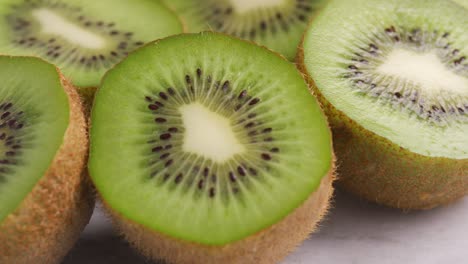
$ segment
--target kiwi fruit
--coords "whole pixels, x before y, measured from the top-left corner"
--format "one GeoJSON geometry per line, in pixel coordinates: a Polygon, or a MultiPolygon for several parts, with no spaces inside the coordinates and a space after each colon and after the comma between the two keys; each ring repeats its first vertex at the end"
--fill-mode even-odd
{"type": "Polygon", "coordinates": [[[183,26],[176,14],[161,3],[151,0],[101,0],[97,1],[81,0],[5,0],[0,2],[0,32],[2,36],[0,40],[0,54],[27,56],[38,56],[58,66],[79,91],[87,104],[91,103],[96,87],[98,87],[104,73],[133,50],[152,40],[183,32],[183,26]]]}
{"type": "Polygon", "coordinates": [[[308,236],[326,211],[332,191],[331,183],[334,177],[331,135],[327,122],[315,98],[309,94],[307,85],[294,65],[273,52],[248,42],[218,33],[204,32],[196,34],[184,34],[157,41],[137,50],[105,75],[101,87],[97,93],[91,117],[93,125],[90,133],[91,143],[89,167],[91,177],[103,202],[110,212],[116,225],[133,245],[146,256],[175,263],[274,263],[283,258],[308,236]]]}
{"type": "Polygon", "coordinates": [[[310,19],[329,1],[325,0],[208,0],[165,0],[168,6],[172,7],[183,19],[189,32],[198,32],[207,30],[211,30],[231,35],[256,42],[278,52],[291,60],[295,58],[298,45],[310,19]]]}
{"type": "Polygon", "coordinates": [[[2,147],[0,162],[0,263],[59,263],[73,245],[90,218],[94,205],[91,184],[87,177],[85,168],[88,150],[88,138],[86,132],[86,124],[79,96],[76,91],[54,66],[38,58],[0,56],[0,78],[3,84],[0,88],[0,139],[2,147]]]}
{"type": "Polygon", "coordinates": [[[468,17],[466,11],[450,1],[441,0],[429,1],[378,0],[374,1],[358,0],[337,0],[330,4],[318,15],[305,34],[298,58],[300,67],[326,110],[334,133],[334,144],[339,164],[340,185],[351,192],[381,204],[404,209],[428,209],[454,201],[468,193],[468,30],[468,17]]]}

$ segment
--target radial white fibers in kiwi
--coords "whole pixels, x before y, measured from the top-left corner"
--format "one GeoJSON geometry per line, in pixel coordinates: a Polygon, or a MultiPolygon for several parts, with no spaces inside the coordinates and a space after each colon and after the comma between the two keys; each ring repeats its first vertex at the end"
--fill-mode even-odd
{"type": "Polygon", "coordinates": [[[168,6],[172,7],[182,18],[186,26],[190,32],[197,32],[207,30],[211,30],[224,33],[253,41],[280,53],[291,60],[295,58],[298,46],[302,36],[309,22],[325,5],[329,0],[165,0],[168,6]]]}
{"type": "Polygon", "coordinates": [[[81,0],[5,0],[0,2],[0,53],[11,55],[25,55],[38,56],[60,67],[64,73],[77,87],[97,87],[104,73],[133,50],[147,42],[153,40],[182,32],[182,24],[174,13],[158,1],[146,0],[101,0],[97,1],[81,0]]]}
{"type": "Polygon", "coordinates": [[[306,83],[292,64],[272,52],[250,43],[216,33],[201,33],[175,36],[150,44],[132,54],[107,74],[97,95],[92,114],[90,173],[99,193],[127,238],[146,255],[176,263],[192,263],[195,258],[200,263],[273,263],[282,258],[309,235],[327,207],[333,175],[333,163],[330,133],[324,116],[315,99],[308,92],[306,83]]]}
{"type": "Polygon", "coordinates": [[[404,1],[400,0],[372,1],[354,0],[350,1],[334,1],[319,15],[305,35],[300,64],[328,109],[335,132],[335,144],[341,164],[340,169],[344,186],[350,190],[380,203],[402,208],[429,208],[446,203],[463,196],[468,192],[468,59],[468,18],[467,11],[450,1],[404,1]]]}
{"type": "Polygon", "coordinates": [[[0,92],[0,263],[58,263],[73,245],[90,217],[94,203],[91,194],[89,182],[85,177],[85,168],[88,146],[88,141],[86,133],[86,124],[78,94],[64,79],[54,66],[36,58],[0,56],[0,78],[2,82],[0,92]]]}

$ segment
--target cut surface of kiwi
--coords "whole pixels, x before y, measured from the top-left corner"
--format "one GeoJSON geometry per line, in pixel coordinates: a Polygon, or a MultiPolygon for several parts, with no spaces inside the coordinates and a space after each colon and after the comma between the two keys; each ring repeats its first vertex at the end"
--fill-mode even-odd
{"type": "MultiPolygon", "coordinates": [[[[224,35],[206,32],[172,37],[151,44],[133,53],[104,77],[102,88],[98,91],[92,114],[90,173],[98,191],[119,222],[126,220],[148,230],[145,235],[155,233],[183,242],[216,247],[251,237],[279,222],[299,207],[324,184],[319,198],[313,200],[318,209],[306,213],[303,220],[323,214],[330,194],[333,162],[330,133],[324,116],[315,99],[309,94],[304,80],[292,64],[264,48],[224,35]]],[[[167,241],[163,239],[156,245],[141,244],[142,235],[133,232],[129,235],[143,252],[163,248],[167,241]]],[[[282,233],[284,241],[288,241],[300,227],[291,228],[291,234],[282,233]]],[[[303,227],[312,228],[317,220],[302,222],[303,227]]],[[[179,255],[187,257],[196,251],[194,247],[179,255]]],[[[185,262],[177,257],[172,247],[172,256],[179,261],[185,262]]],[[[303,240],[311,230],[301,232],[303,240]]],[[[264,239],[270,248],[275,248],[268,239],[264,239]]],[[[292,246],[280,252],[285,255],[292,246]]]]}
{"type": "Polygon", "coordinates": [[[370,199],[397,207],[432,207],[464,195],[468,189],[468,30],[468,18],[466,11],[450,1],[363,1],[359,0],[347,1],[338,0],[329,5],[316,19],[305,35],[300,62],[302,69],[310,78],[310,82],[328,109],[335,129],[335,141],[339,158],[344,165],[340,168],[345,184],[355,192],[362,193],[370,199]],[[374,155],[378,148],[380,154],[374,155]]]}
{"type": "Polygon", "coordinates": [[[33,59],[14,59],[7,57],[0,57],[0,78],[3,82],[0,97],[0,140],[2,140],[2,152],[0,172],[0,221],[4,220],[6,216],[14,210],[38,181],[46,172],[63,140],[63,136],[69,121],[69,108],[67,98],[60,83],[55,67],[33,59]]]}
{"type": "Polygon", "coordinates": [[[54,66],[38,58],[0,56],[0,78],[2,82],[0,89],[0,139],[1,143],[0,164],[0,263],[57,263],[73,245],[90,217],[94,204],[89,183],[86,179],[85,168],[88,145],[86,130],[86,124],[78,94],[62,76],[54,66]]]}
{"type": "Polygon", "coordinates": [[[224,33],[253,41],[269,48],[283,55],[291,60],[295,58],[298,45],[310,19],[329,1],[325,0],[212,0],[166,0],[167,5],[173,8],[176,12],[180,14],[190,32],[197,32],[207,30],[211,30],[224,33]]]}
{"type": "Polygon", "coordinates": [[[157,1],[145,0],[122,0],[118,1],[108,0],[91,1],[85,0],[6,0],[0,2],[0,53],[11,55],[27,55],[38,56],[59,66],[65,74],[77,87],[97,87],[104,73],[133,50],[147,42],[173,34],[183,32],[181,23],[174,13],[157,1]]]}

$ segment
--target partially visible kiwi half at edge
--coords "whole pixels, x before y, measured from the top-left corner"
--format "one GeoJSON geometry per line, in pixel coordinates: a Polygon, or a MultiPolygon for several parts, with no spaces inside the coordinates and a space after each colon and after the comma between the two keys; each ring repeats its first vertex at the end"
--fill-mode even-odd
{"type": "Polygon", "coordinates": [[[85,118],[79,96],[76,91],[54,66],[38,58],[0,56],[0,78],[2,82],[0,89],[0,241],[0,263],[28,264],[33,263],[59,263],[75,243],[90,218],[94,205],[94,195],[85,170],[88,152],[88,141],[85,118]]]}
{"type": "Polygon", "coordinates": [[[399,0],[336,0],[324,9],[316,18],[306,33],[300,50],[299,63],[309,82],[325,108],[331,122],[338,161],[341,187],[375,202],[403,209],[429,209],[455,200],[468,194],[468,12],[451,1],[441,0],[428,1],[420,0],[407,1],[399,0]]]}
{"type": "Polygon", "coordinates": [[[181,17],[189,32],[198,32],[207,30],[211,30],[228,34],[252,41],[265,46],[283,55],[290,60],[294,59],[302,36],[309,22],[325,5],[329,0],[164,0],[168,6],[173,8],[181,17]]]}
{"type": "Polygon", "coordinates": [[[91,129],[90,174],[99,194],[117,226],[134,246],[145,255],[153,259],[162,259],[172,263],[275,263],[282,259],[310,234],[327,210],[334,176],[334,162],[330,132],[326,119],[315,98],[311,96],[303,78],[293,65],[282,57],[266,49],[245,41],[217,33],[206,32],[173,36],[150,44],[136,51],[107,73],[97,93],[91,117],[93,125],[91,129]]]}
{"type": "Polygon", "coordinates": [[[90,105],[95,89],[99,84],[104,73],[121,60],[131,51],[153,40],[182,32],[183,26],[176,14],[158,1],[150,0],[52,0],[1,0],[0,5],[0,54],[38,56],[58,66],[84,97],[86,104],[90,105]]]}

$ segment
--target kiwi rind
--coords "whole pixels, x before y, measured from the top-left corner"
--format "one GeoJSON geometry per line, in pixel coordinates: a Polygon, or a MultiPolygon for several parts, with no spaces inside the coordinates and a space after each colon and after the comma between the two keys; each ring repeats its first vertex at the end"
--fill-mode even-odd
{"type": "Polygon", "coordinates": [[[333,144],[338,163],[337,172],[340,176],[337,182],[338,186],[358,196],[382,205],[405,210],[426,210],[451,203],[463,197],[468,194],[468,159],[454,159],[439,157],[430,157],[412,152],[377,134],[364,128],[341,111],[335,108],[321,93],[307,69],[304,56],[304,41],[307,31],[306,31],[299,47],[296,59],[296,64],[309,85],[310,92],[316,96],[327,116],[333,135],[333,144]]]}
{"type": "Polygon", "coordinates": [[[262,264],[277,263],[284,259],[288,254],[295,250],[300,243],[309,237],[311,233],[315,231],[320,220],[328,213],[329,203],[333,193],[332,183],[335,179],[335,171],[333,167],[323,179],[319,187],[303,204],[279,222],[247,238],[222,246],[209,246],[176,239],[149,229],[122,216],[104,203],[105,207],[110,215],[115,226],[137,251],[146,257],[155,261],[164,260],[168,263],[174,263],[187,264],[194,263],[217,264],[221,263],[230,264],[262,264]]]}
{"type": "Polygon", "coordinates": [[[70,112],[69,125],[65,133],[63,143],[57,152],[46,173],[25,198],[17,209],[6,218],[0,225],[0,263],[59,263],[73,246],[78,239],[81,232],[88,223],[94,208],[94,198],[92,186],[87,173],[86,164],[88,153],[88,140],[86,122],[81,102],[76,90],[57,69],[61,82],[69,100],[70,112]]]}

